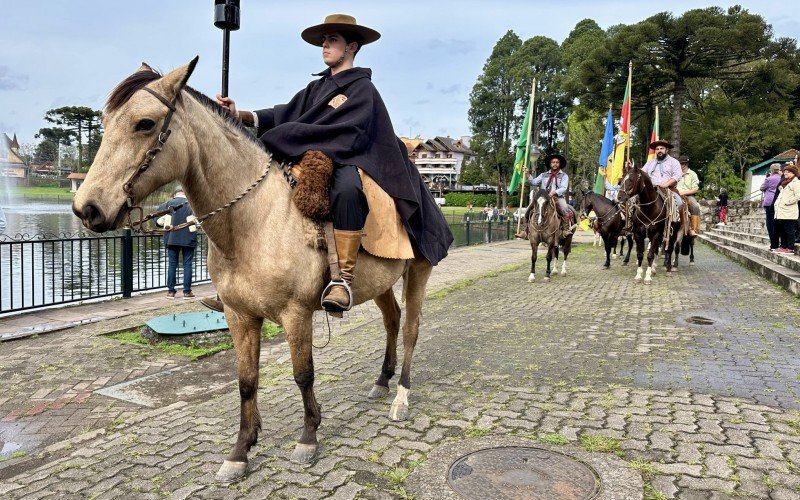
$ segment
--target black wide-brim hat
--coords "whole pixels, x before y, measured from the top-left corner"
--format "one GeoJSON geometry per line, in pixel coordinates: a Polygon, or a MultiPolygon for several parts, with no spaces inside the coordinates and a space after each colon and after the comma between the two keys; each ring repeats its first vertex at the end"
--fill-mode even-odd
{"type": "Polygon", "coordinates": [[[672,149],[674,146],[666,141],[662,140],[658,140],[650,143],[649,147],[650,149],[654,149],[659,146],[663,146],[667,148],[668,149],[672,149]]]}
{"type": "Polygon", "coordinates": [[[356,19],[352,16],[344,14],[332,14],[325,17],[324,23],[306,28],[301,34],[302,39],[310,44],[321,47],[323,44],[323,35],[327,33],[336,32],[345,32],[354,33],[360,37],[361,41],[360,45],[365,45],[374,42],[380,38],[380,33],[370,28],[357,24],[356,19]]]}
{"type": "Polygon", "coordinates": [[[567,165],[567,160],[562,155],[556,154],[552,154],[545,157],[544,161],[546,168],[550,169],[550,163],[553,158],[559,159],[560,163],[560,168],[564,169],[567,165]]]}

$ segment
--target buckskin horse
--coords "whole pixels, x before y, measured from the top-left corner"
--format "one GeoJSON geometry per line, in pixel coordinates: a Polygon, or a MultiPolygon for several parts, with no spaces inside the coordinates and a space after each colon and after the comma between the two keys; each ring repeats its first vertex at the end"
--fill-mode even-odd
{"type": "MultiPolygon", "coordinates": [[[[594,211],[596,215],[595,223],[597,230],[601,236],[605,247],[606,258],[603,268],[606,269],[610,268],[610,263],[612,250],[616,250],[617,243],[624,229],[625,222],[622,218],[620,210],[617,205],[610,200],[593,192],[584,192],[581,204],[581,216],[586,217],[589,212],[594,211]]],[[[627,239],[628,245],[628,250],[622,265],[627,265],[629,261],[633,243],[633,237],[629,234],[625,234],[620,243],[624,248],[624,243],[627,239]]],[[[621,247],[620,254],[623,251],[621,247]]]]}
{"type": "Polygon", "coordinates": [[[561,239],[561,220],[555,201],[544,189],[540,189],[534,197],[526,212],[526,216],[528,220],[528,238],[532,249],[531,264],[531,271],[527,282],[535,282],[535,268],[537,257],[537,251],[540,243],[544,243],[547,249],[546,258],[547,266],[544,280],[549,282],[551,275],[551,263],[553,258],[558,259],[560,246],[564,254],[564,259],[560,274],[564,277],[567,273],[566,263],[571,249],[572,235],[561,239]]]}
{"type": "MultiPolygon", "coordinates": [[[[303,429],[290,459],[298,463],[312,463],[318,451],[317,430],[321,421],[321,409],[315,397],[312,349],[312,313],[320,308],[320,297],[328,267],[325,252],[307,243],[310,223],[293,204],[284,166],[275,161],[265,147],[213,101],[186,85],[198,59],[163,76],[145,65],[115,88],[107,102],[102,143],[86,179],[74,198],[73,210],[87,228],[99,233],[121,227],[134,206],[159,187],[177,179],[181,182],[195,214],[214,214],[201,224],[209,239],[208,270],[223,302],[236,352],[240,400],[240,424],[236,443],[217,473],[217,480],[230,483],[244,476],[248,462],[247,453],[256,442],[262,424],[257,404],[261,328],[265,318],[283,326],[290,349],[294,379],[301,393],[304,409],[303,429]]],[[[362,251],[355,269],[354,304],[373,299],[381,311],[387,334],[383,367],[369,395],[373,399],[389,394],[389,380],[395,374],[397,341],[401,311],[391,286],[404,277],[405,321],[403,328],[404,358],[396,395],[389,411],[390,420],[407,419],[412,357],[417,338],[426,283],[433,268],[427,260],[417,257],[407,260],[378,258],[362,251]]]]}
{"type": "Polygon", "coordinates": [[[671,196],[670,192],[663,193],[653,185],[649,177],[640,167],[630,166],[625,172],[619,193],[620,202],[631,200],[633,205],[632,218],[632,230],[637,249],[637,271],[634,279],[638,281],[642,280],[642,264],[644,253],[645,238],[649,239],[650,243],[648,253],[648,267],[644,277],[644,284],[651,284],[655,269],[654,260],[664,241],[665,230],[669,229],[669,238],[666,242],[665,261],[668,273],[672,268],[672,254],[681,227],[679,222],[666,221],[669,218],[665,196],[671,196]]]}

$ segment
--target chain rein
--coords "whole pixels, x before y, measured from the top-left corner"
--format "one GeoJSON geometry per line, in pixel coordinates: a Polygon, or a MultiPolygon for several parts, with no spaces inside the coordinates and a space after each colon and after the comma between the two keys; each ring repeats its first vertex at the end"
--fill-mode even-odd
{"type": "MultiPolygon", "coordinates": [[[[175,111],[175,99],[171,102],[148,87],[142,88],[151,94],[168,107],[169,109],[155,143],[146,153],[143,161],[136,170],[123,185],[123,189],[127,196],[126,205],[128,212],[126,219],[127,225],[138,233],[155,234],[160,234],[177,231],[192,226],[201,226],[205,220],[233,206],[263,181],[269,173],[272,159],[270,157],[264,172],[249,186],[241,193],[224,205],[208,213],[186,222],[173,226],[167,226],[163,228],[145,228],[144,224],[152,220],[173,212],[177,209],[187,204],[187,202],[145,215],[142,207],[134,205],[133,184],[150,166],[155,157],[163,148],[171,133],[169,127],[175,111]],[[135,212],[139,212],[139,218],[135,221],[131,215],[135,212]]],[[[292,188],[298,182],[283,161],[280,166],[285,178],[292,188]]],[[[180,90],[175,96],[180,95],[180,90]]]]}

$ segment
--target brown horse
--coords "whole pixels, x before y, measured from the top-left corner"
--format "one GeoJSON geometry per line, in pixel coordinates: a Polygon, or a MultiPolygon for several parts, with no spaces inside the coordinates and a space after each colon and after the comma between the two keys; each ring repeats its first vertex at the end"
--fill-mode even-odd
{"type": "Polygon", "coordinates": [[[553,258],[559,259],[559,245],[564,252],[564,260],[560,274],[564,277],[567,273],[566,262],[571,249],[572,235],[561,239],[561,219],[554,199],[548,195],[545,190],[540,189],[535,195],[526,212],[526,217],[528,221],[528,237],[532,250],[530,275],[527,282],[535,282],[535,268],[537,257],[537,251],[540,243],[544,243],[547,249],[546,259],[547,265],[544,281],[549,281],[551,276],[551,263],[553,258]]]}
{"type": "MultiPolygon", "coordinates": [[[[195,214],[206,214],[227,204],[262,175],[266,177],[250,193],[201,224],[209,239],[208,269],[225,306],[225,313],[236,350],[241,408],[237,442],[217,474],[217,480],[231,482],[245,475],[250,450],[262,425],[257,403],[261,330],[264,318],[283,326],[291,352],[294,378],[304,401],[304,426],[291,458],[298,463],[312,462],[318,450],[317,430],[322,418],[314,392],[314,367],[312,355],[312,313],[320,308],[320,297],[328,267],[325,253],[307,242],[313,239],[313,224],[294,206],[283,166],[274,161],[264,146],[210,99],[185,85],[198,59],[187,65],[162,76],[145,65],[117,86],[109,98],[104,119],[105,132],[102,143],[86,179],[76,195],[72,208],[88,229],[101,232],[120,227],[133,206],[162,185],[178,179],[183,186],[195,214]]],[[[394,260],[375,257],[361,251],[355,271],[354,304],[374,300],[382,312],[387,335],[385,356],[381,371],[369,395],[374,399],[389,394],[389,380],[395,374],[397,339],[402,311],[391,288],[402,276],[405,280],[406,318],[403,327],[404,358],[397,392],[388,416],[393,420],[407,419],[411,365],[426,286],[432,267],[426,259],[394,260]]]]}
{"type": "Polygon", "coordinates": [[[663,197],[653,185],[648,175],[640,167],[632,166],[625,171],[625,175],[622,180],[619,196],[620,202],[632,200],[634,209],[632,215],[632,228],[637,250],[637,271],[635,281],[642,281],[642,264],[644,253],[644,244],[645,238],[649,239],[648,262],[648,267],[644,277],[644,284],[651,284],[655,269],[654,260],[662,244],[666,246],[665,253],[665,264],[669,273],[672,268],[672,254],[681,229],[680,222],[672,222],[668,220],[669,216],[664,196],[672,196],[668,191],[663,197]],[[666,228],[669,229],[669,241],[663,242],[666,228]]]}

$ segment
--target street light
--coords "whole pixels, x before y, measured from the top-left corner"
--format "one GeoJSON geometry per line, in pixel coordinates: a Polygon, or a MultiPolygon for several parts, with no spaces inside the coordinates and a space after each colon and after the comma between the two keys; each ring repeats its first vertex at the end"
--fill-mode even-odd
{"type": "MultiPolygon", "coordinates": [[[[564,128],[565,137],[564,146],[564,156],[567,161],[567,167],[569,168],[570,163],[569,148],[569,125],[563,120],[556,117],[552,117],[550,118],[543,118],[536,126],[532,135],[535,139],[536,143],[532,148],[530,152],[532,164],[534,167],[531,171],[535,171],[535,164],[541,154],[538,144],[538,134],[540,126],[543,124],[550,121],[555,121],[561,123],[564,128]]],[[[549,166],[545,167],[549,169],[549,166]]]]}
{"type": "Polygon", "coordinates": [[[221,95],[224,97],[228,96],[229,51],[230,35],[230,31],[238,30],[240,27],[240,0],[215,0],[215,16],[214,25],[223,30],[222,78],[222,84],[221,95]]]}

